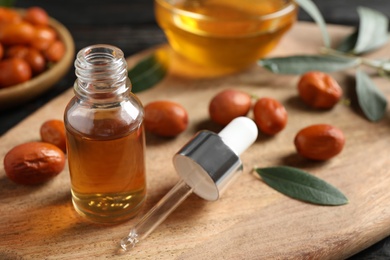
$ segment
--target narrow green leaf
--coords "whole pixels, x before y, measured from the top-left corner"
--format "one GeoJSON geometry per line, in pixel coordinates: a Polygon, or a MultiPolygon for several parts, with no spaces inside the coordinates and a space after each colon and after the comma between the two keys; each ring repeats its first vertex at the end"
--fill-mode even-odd
{"type": "Polygon", "coordinates": [[[355,58],[347,58],[341,57],[327,56],[297,55],[299,56],[294,56],[274,58],[262,59],[258,61],[259,65],[275,73],[284,74],[300,74],[304,73],[308,71],[316,70],[326,72],[332,72],[354,67],[359,65],[359,60],[355,58]]]}
{"type": "Polygon", "coordinates": [[[132,68],[128,70],[128,75],[132,83],[132,92],[136,93],[151,88],[164,78],[167,72],[167,67],[166,63],[162,57],[156,51],[142,60],[132,68]]]}
{"type": "Polygon", "coordinates": [[[353,51],[355,54],[359,54],[370,51],[379,47],[385,44],[389,40],[388,29],[388,25],[389,21],[387,17],[383,14],[377,11],[364,7],[358,7],[358,12],[360,20],[359,27],[359,31],[357,40],[356,45],[353,51]]]}
{"type": "Polygon", "coordinates": [[[322,15],[316,5],[310,0],[296,0],[296,3],[305,11],[310,15],[312,19],[316,22],[320,29],[322,34],[325,47],[330,47],[331,43],[329,33],[328,35],[326,24],[322,15]]]}
{"type": "Polygon", "coordinates": [[[348,35],[335,49],[341,52],[348,53],[353,51],[356,45],[356,44],[358,37],[358,30],[355,30],[352,34],[348,35]]]}
{"type": "Polygon", "coordinates": [[[356,70],[356,89],[358,101],[360,107],[367,118],[371,121],[377,121],[382,118],[386,110],[387,104],[387,99],[385,95],[378,89],[367,74],[361,70],[356,70]]]}
{"type": "Polygon", "coordinates": [[[0,0],[0,6],[8,7],[12,7],[14,4],[15,0],[0,0]]]}
{"type": "Polygon", "coordinates": [[[292,198],[316,204],[325,205],[340,205],[347,204],[348,200],[345,195],[333,186],[322,180],[304,171],[293,167],[283,166],[277,166],[279,167],[257,168],[256,171],[260,176],[269,186],[282,193],[292,198]]]}

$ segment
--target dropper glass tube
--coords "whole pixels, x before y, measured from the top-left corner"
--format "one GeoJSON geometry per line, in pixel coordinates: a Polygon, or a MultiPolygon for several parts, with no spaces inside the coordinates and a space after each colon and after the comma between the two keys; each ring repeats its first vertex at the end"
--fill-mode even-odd
{"type": "Polygon", "coordinates": [[[141,240],[142,240],[155,230],[155,228],[161,224],[170,214],[172,212],[192,193],[193,189],[182,180],[181,180],[138,222],[130,231],[127,237],[124,237],[121,241],[121,247],[125,250],[133,247],[141,240]]]}
{"type": "Polygon", "coordinates": [[[193,193],[206,200],[213,201],[218,199],[221,193],[227,186],[242,170],[242,163],[239,157],[241,153],[247,149],[257,138],[258,131],[255,123],[250,119],[246,117],[240,117],[235,119],[224,128],[218,135],[209,131],[199,131],[173,158],[173,163],[178,174],[180,175],[181,179],[149,212],[131,229],[128,235],[121,240],[121,246],[125,251],[133,247],[140,241],[146,238],[160,224],[192,193],[193,193]]]}

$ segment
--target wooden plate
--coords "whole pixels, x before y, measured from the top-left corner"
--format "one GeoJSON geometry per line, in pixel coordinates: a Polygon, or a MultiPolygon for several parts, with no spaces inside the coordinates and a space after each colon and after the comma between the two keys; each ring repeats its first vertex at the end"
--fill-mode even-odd
{"type": "MultiPolygon", "coordinates": [[[[285,105],[288,112],[289,120],[285,129],[273,138],[260,134],[256,143],[240,156],[244,165],[244,172],[229,185],[219,200],[210,203],[192,194],[153,232],[126,254],[119,251],[119,242],[138,221],[138,217],[120,225],[108,226],[93,225],[79,217],[72,206],[70,188],[70,176],[68,167],[52,181],[36,187],[28,187],[14,184],[6,176],[3,165],[0,163],[0,259],[151,259],[155,260],[176,259],[194,260],[207,259],[345,259],[390,235],[390,162],[389,157],[390,135],[390,110],[386,110],[386,115],[380,122],[372,123],[363,118],[354,107],[354,101],[349,105],[340,103],[330,111],[313,111],[306,108],[297,98],[296,85],[299,76],[273,74],[258,66],[254,66],[246,71],[225,77],[203,79],[189,78],[169,73],[158,85],[136,94],[144,105],[159,98],[181,103],[188,111],[190,123],[188,129],[174,139],[164,139],[147,135],[145,156],[147,168],[148,194],[146,202],[139,217],[144,216],[179,180],[172,163],[172,156],[199,130],[204,129],[219,132],[220,128],[210,122],[207,109],[210,99],[222,89],[236,88],[258,97],[268,96],[277,99],[285,105]],[[277,165],[287,165],[301,168],[337,187],[349,198],[349,204],[338,207],[319,206],[294,200],[270,188],[250,171],[254,167],[267,167],[277,165]],[[306,160],[297,155],[293,143],[294,136],[302,127],[318,123],[329,123],[343,130],[346,138],[346,145],[340,154],[328,161],[320,163],[306,160]]],[[[11,148],[25,142],[39,140],[39,128],[45,120],[63,117],[64,109],[74,94],[70,88],[0,137],[0,162],[11,148]]],[[[316,54],[322,44],[321,32],[315,24],[300,22],[293,26],[269,57],[275,57],[285,55],[316,54]]],[[[355,30],[351,27],[329,25],[327,28],[333,42],[339,42],[355,30]]],[[[389,100],[390,91],[388,78],[371,77],[389,100]]],[[[346,72],[332,74],[347,91],[353,82],[346,72]]],[[[367,55],[368,58],[385,57],[390,53],[390,43],[383,48],[367,55]]],[[[146,57],[144,53],[129,57],[128,65],[146,57]]]]}
{"type": "Polygon", "coordinates": [[[56,20],[51,17],[49,23],[58,33],[58,37],[64,42],[66,49],[64,57],[47,71],[39,75],[34,77],[30,80],[20,84],[6,88],[0,89],[0,111],[19,105],[32,99],[43,93],[49,89],[65,75],[70,67],[74,59],[75,48],[73,39],[70,33],[66,28],[66,27],[56,20]]]}

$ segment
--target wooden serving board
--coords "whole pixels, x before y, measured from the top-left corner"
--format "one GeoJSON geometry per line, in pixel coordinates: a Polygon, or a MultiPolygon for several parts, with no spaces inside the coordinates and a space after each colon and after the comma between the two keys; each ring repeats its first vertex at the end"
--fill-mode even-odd
{"type": "MultiPolygon", "coordinates": [[[[275,75],[257,66],[253,66],[244,72],[216,78],[179,75],[174,70],[160,83],[153,88],[138,94],[144,104],[156,99],[167,99],[179,102],[188,110],[190,121],[189,128],[177,138],[165,139],[147,135],[147,151],[148,198],[140,217],[146,212],[178,181],[171,162],[173,156],[198,130],[207,129],[217,132],[221,129],[209,120],[207,108],[211,97],[224,88],[238,88],[260,97],[265,96],[276,98],[286,106],[289,116],[288,126],[276,136],[270,137],[261,134],[255,144],[243,154],[244,172],[222,195],[218,201],[208,202],[192,195],[149,236],[128,253],[119,252],[119,240],[126,235],[137,219],[113,226],[99,226],[89,223],[78,217],[72,207],[71,200],[68,169],[47,184],[35,187],[27,187],[14,184],[6,177],[2,164],[0,168],[0,259],[237,259],[343,259],[360,251],[390,234],[390,162],[389,158],[390,136],[389,110],[382,121],[375,123],[368,122],[355,106],[356,101],[352,99],[352,105],[339,104],[332,110],[319,112],[308,109],[298,99],[296,90],[297,76],[275,75]],[[313,205],[294,200],[279,193],[269,187],[250,171],[255,166],[263,167],[276,165],[290,165],[306,170],[339,188],[349,199],[349,205],[334,207],[313,205]],[[293,142],[294,136],[302,128],[313,123],[330,123],[342,129],[346,137],[346,146],[340,155],[326,162],[314,162],[303,159],[296,154],[293,142]]],[[[28,141],[39,140],[39,127],[47,119],[62,118],[64,108],[73,94],[71,89],[48,104],[2,136],[0,140],[0,159],[15,145],[28,141]]],[[[322,45],[322,39],[317,26],[310,23],[297,23],[270,56],[316,53],[322,45]]],[[[345,96],[349,97],[354,88],[352,72],[333,74],[345,89],[345,96]]],[[[329,25],[328,29],[334,42],[351,32],[353,28],[329,25]]],[[[374,82],[390,97],[389,80],[374,77],[374,82]]],[[[370,56],[384,58],[390,51],[390,45],[370,56]]],[[[129,58],[130,65],[145,56],[146,52],[129,58]]],[[[189,73],[197,69],[188,68],[189,73]]]]}

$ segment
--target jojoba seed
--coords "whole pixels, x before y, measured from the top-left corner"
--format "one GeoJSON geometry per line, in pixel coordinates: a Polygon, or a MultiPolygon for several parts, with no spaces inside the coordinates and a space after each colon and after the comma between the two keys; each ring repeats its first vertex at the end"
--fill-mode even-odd
{"type": "Polygon", "coordinates": [[[261,98],[257,100],[253,108],[254,120],[259,130],[266,134],[270,135],[274,135],[284,129],[287,123],[288,116],[285,107],[281,103],[274,99],[265,97],[266,98],[261,98]]]}
{"type": "Polygon", "coordinates": [[[211,100],[209,104],[209,114],[212,121],[220,125],[224,126],[226,125],[235,118],[247,115],[251,107],[251,96],[247,93],[239,90],[231,89],[227,89],[220,92],[214,96],[211,100]]]}
{"type": "Polygon", "coordinates": [[[47,49],[55,42],[57,38],[57,34],[55,30],[51,27],[47,26],[35,26],[35,33],[33,38],[31,41],[31,46],[43,52],[47,49]]]}
{"type": "Polygon", "coordinates": [[[33,6],[28,8],[27,9],[24,16],[24,20],[25,20],[34,25],[43,25],[47,26],[49,23],[49,16],[46,11],[46,10],[42,8],[37,6],[33,6]]]}
{"type": "Polygon", "coordinates": [[[297,152],[302,156],[309,159],[318,160],[327,160],[335,156],[341,152],[344,146],[345,142],[345,138],[343,132],[339,129],[331,125],[325,124],[317,124],[306,127],[299,131],[295,137],[294,142],[297,152]]]}
{"type": "Polygon", "coordinates": [[[65,54],[66,50],[65,45],[61,40],[56,40],[48,46],[48,48],[43,51],[43,53],[47,60],[52,62],[56,62],[60,61],[65,54]]]}
{"type": "Polygon", "coordinates": [[[32,78],[32,70],[30,66],[24,59],[18,58],[9,58],[7,59],[3,59],[0,63],[0,88],[3,88],[12,86],[17,84],[22,83],[32,78]]]}
{"type": "Polygon", "coordinates": [[[318,71],[311,71],[302,75],[298,83],[298,89],[299,95],[303,102],[311,107],[319,109],[329,109],[333,107],[340,99],[342,95],[342,90],[340,86],[336,80],[328,74],[318,71]]]}
{"type": "Polygon", "coordinates": [[[65,165],[65,155],[59,148],[51,144],[42,142],[29,142],[16,146],[7,153],[4,158],[4,169],[9,179],[18,184],[29,185],[41,184],[51,179],[61,173],[65,165]]]}
{"type": "Polygon", "coordinates": [[[145,112],[144,122],[145,130],[150,132],[156,135],[166,137],[172,137],[176,136],[181,133],[187,128],[188,124],[188,114],[184,107],[177,103],[170,101],[161,100],[148,103],[144,108],[145,112]]]}
{"type": "Polygon", "coordinates": [[[33,74],[36,75],[42,73],[46,68],[46,61],[42,53],[38,51],[38,50],[34,48],[30,48],[25,57],[24,58],[30,66],[33,74]]]}
{"type": "Polygon", "coordinates": [[[65,154],[66,150],[66,134],[64,122],[61,120],[56,119],[52,119],[43,123],[40,128],[40,132],[41,140],[44,142],[50,143],[56,146],[61,149],[65,154]]]}
{"type": "Polygon", "coordinates": [[[17,23],[9,23],[5,24],[0,27],[0,41],[5,45],[25,44],[26,45],[30,44],[32,39],[34,36],[35,30],[34,26],[29,23],[24,21],[21,21],[17,23]]]}
{"type": "Polygon", "coordinates": [[[7,7],[0,6],[0,26],[1,24],[14,23],[18,23],[22,21],[23,19],[21,15],[17,10],[7,7]]]}

